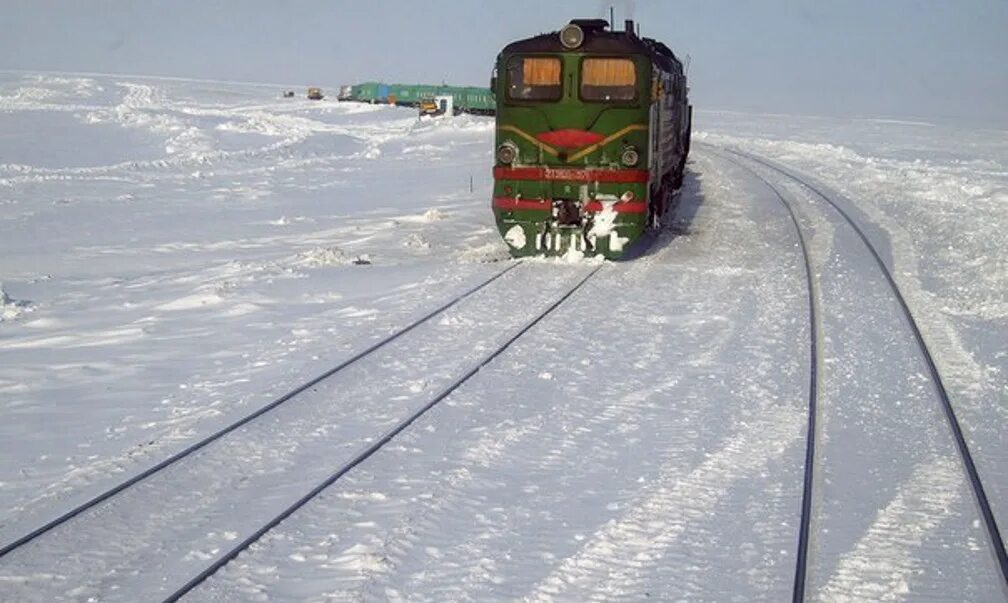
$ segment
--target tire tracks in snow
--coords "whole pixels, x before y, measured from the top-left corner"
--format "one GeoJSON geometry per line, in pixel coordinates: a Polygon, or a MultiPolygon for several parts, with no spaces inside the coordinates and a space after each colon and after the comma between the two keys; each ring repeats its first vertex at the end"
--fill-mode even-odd
{"type": "MultiPolygon", "coordinates": [[[[880,511],[869,528],[852,549],[841,557],[829,581],[815,594],[817,600],[839,603],[851,603],[863,601],[903,601],[912,594],[910,583],[924,569],[915,554],[947,517],[947,510],[957,504],[964,495],[961,480],[961,470],[956,460],[938,456],[929,462],[917,466],[912,475],[902,483],[895,497],[880,511]]],[[[983,547],[982,543],[976,542],[976,548],[983,547]]]]}
{"type": "Polygon", "coordinates": [[[640,581],[647,567],[661,562],[663,555],[693,523],[708,520],[721,500],[730,492],[732,483],[752,472],[766,470],[770,460],[788,452],[792,442],[802,435],[803,417],[791,411],[773,410],[757,421],[749,423],[729,437],[722,448],[709,456],[701,465],[685,476],[677,471],[664,473],[649,491],[619,520],[611,521],[593,535],[577,554],[566,559],[526,597],[526,601],[551,601],[555,599],[608,600],[639,596],[642,588],[640,581]]]}

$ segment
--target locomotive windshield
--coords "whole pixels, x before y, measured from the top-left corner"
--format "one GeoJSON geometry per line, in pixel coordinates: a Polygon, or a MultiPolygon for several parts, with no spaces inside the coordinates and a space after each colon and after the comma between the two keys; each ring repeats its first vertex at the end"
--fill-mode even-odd
{"type": "Polygon", "coordinates": [[[507,94],[509,99],[514,100],[539,101],[555,101],[560,99],[562,94],[561,65],[560,59],[556,57],[513,57],[507,64],[507,94]]]}
{"type": "Polygon", "coordinates": [[[580,95],[583,100],[592,101],[629,101],[636,99],[636,71],[634,61],[624,58],[587,58],[582,62],[580,95]]]}

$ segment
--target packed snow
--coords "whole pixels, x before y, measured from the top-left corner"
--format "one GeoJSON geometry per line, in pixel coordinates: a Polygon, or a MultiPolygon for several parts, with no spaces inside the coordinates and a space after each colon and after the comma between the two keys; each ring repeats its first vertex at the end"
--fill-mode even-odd
{"type": "MultiPolygon", "coordinates": [[[[807,594],[820,601],[1003,600],[1008,594],[921,357],[873,259],[842,220],[808,189],[729,152],[733,148],[776,161],[817,180],[862,222],[902,289],[945,380],[1000,526],[1008,522],[1008,131],[936,123],[745,114],[697,110],[694,149],[673,223],[638,260],[613,264],[583,255],[528,261],[377,353],[173,467],[0,559],[0,600],[148,600],[166,596],[417,409],[597,267],[601,270],[568,300],[437,406],[188,595],[191,600],[786,600],[793,584],[808,401],[809,321],[802,256],[789,215],[759,176],[771,181],[793,205],[808,241],[820,308],[820,427],[807,594]]],[[[323,372],[513,264],[490,211],[493,117],[420,118],[410,109],[281,97],[281,87],[140,77],[0,72],[0,523],[0,547],[323,372]]]]}

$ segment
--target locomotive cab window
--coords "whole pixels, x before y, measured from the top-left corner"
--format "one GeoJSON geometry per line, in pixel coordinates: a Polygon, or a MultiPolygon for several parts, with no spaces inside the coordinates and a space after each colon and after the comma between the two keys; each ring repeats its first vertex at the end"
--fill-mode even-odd
{"type": "Polygon", "coordinates": [[[635,64],[632,60],[624,58],[587,58],[582,62],[580,95],[583,100],[604,102],[611,101],[631,101],[635,99],[637,94],[636,87],[637,81],[635,64]]]}
{"type": "Polygon", "coordinates": [[[512,100],[535,101],[555,101],[560,99],[562,94],[561,65],[560,59],[556,57],[514,57],[508,62],[507,71],[507,97],[512,100]]]}

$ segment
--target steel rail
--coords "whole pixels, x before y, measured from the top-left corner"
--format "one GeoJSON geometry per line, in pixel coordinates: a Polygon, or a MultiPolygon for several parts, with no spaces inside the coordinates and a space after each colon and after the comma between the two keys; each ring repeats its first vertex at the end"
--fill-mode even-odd
{"type": "Polygon", "coordinates": [[[347,367],[381,348],[487,286],[522,263],[518,261],[471,288],[406,326],[396,331],[337,365],[249,414],[226,426],[131,478],[120,483],[61,515],[0,549],[0,558],[86,511],[98,505],[130,487],[146,479],[228,434],[269,412],[347,367]]]}
{"type": "Polygon", "coordinates": [[[222,568],[266,534],[346,474],[382,448],[396,436],[465,383],[485,366],[499,356],[519,338],[541,321],[577,291],[602,268],[601,264],[593,269],[575,285],[517,331],[506,341],[484,357],[412,414],[402,420],[383,435],[306,494],[289,506],[279,514],[248,537],[217,559],[209,566],[180,588],[164,599],[164,603],[173,603],[177,601],[222,568]]]}
{"type": "Polygon", "coordinates": [[[820,349],[819,344],[818,329],[819,316],[818,289],[812,274],[811,259],[806,240],[793,208],[778,188],[756,171],[737,160],[717,153],[718,157],[733,164],[750,173],[770,189],[788,212],[797,235],[803,257],[809,313],[810,351],[808,415],[804,464],[802,498],[795,571],[792,594],[792,602],[802,603],[805,599],[812,511],[818,406],[818,380],[820,349]]]}
{"type": "Polygon", "coordinates": [[[870,252],[898,302],[923,356],[964,466],[985,525],[993,552],[999,564],[1004,584],[1008,588],[1008,553],[970,450],[963,431],[939,371],[920,329],[906,301],[889,269],[874,246],[854,219],[833,199],[802,176],[779,164],[746,152],[725,148],[729,152],[748,159],[785,176],[811,191],[831,206],[852,228],[870,252]]]}

